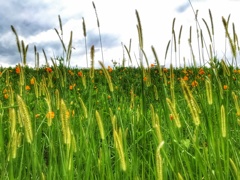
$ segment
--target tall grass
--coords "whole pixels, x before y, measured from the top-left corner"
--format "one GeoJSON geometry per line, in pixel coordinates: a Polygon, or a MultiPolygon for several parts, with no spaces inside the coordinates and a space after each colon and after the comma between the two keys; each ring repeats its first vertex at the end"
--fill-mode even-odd
{"type": "MultiPolygon", "coordinates": [[[[46,57],[46,67],[38,67],[38,53],[35,47],[36,63],[36,69],[27,67],[25,56],[27,51],[27,46],[20,42],[17,32],[12,25],[12,30],[16,37],[18,49],[23,61],[14,68],[1,68],[0,81],[0,87],[2,91],[0,105],[0,179],[240,179],[240,148],[239,141],[240,126],[239,89],[240,69],[232,63],[217,58],[215,53],[207,58],[209,66],[187,66],[182,68],[171,65],[170,68],[161,67],[157,54],[153,46],[151,47],[157,64],[151,66],[144,51],[142,27],[140,17],[136,10],[140,54],[140,66],[136,68],[124,67],[105,67],[104,62],[100,61],[101,69],[94,69],[94,44],[90,47],[91,67],[87,69],[71,68],[70,63],[72,38],[70,38],[67,49],[63,41],[63,32],[61,19],[59,15],[60,33],[55,29],[63,48],[63,64],[58,64],[52,59],[53,66],[49,65],[46,57]],[[143,58],[150,64],[147,68],[142,65],[143,58]]],[[[210,47],[202,43],[206,40],[196,18],[197,27],[201,33],[201,47],[197,48],[200,52],[205,48],[208,52],[215,51],[213,18],[210,12],[212,33],[208,32],[212,43],[210,47]]],[[[228,21],[223,19],[223,25],[232,50],[234,60],[236,60],[237,35],[232,39],[228,32],[228,21]]],[[[177,43],[180,50],[181,25],[178,42],[176,38],[173,24],[172,31],[173,40],[168,42],[165,56],[166,60],[170,44],[174,42],[175,64],[177,65],[177,43]]],[[[189,45],[191,53],[195,57],[192,47],[192,33],[190,29],[189,45]]],[[[124,47],[131,62],[131,48],[124,47]]],[[[209,29],[206,21],[204,21],[205,27],[209,29]]],[[[86,29],[83,37],[86,37],[86,29]]]]}

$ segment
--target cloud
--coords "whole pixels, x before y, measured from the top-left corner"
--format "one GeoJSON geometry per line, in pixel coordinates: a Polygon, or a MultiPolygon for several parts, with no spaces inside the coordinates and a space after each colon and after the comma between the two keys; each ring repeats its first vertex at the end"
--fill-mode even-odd
{"type": "Polygon", "coordinates": [[[190,6],[189,3],[185,3],[181,5],[176,8],[176,10],[178,13],[182,13],[185,12],[186,9],[190,6]]]}

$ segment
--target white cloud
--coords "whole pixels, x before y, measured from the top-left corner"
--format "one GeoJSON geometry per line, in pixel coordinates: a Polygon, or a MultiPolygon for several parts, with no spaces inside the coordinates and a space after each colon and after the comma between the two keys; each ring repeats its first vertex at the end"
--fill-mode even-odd
{"type": "MultiPolygon", "coordinates": [[[[164,63],[165,50],[167,43],[172,37],[172,24],[173,18],[176,18],[175,27],[176,38],[178,39],[179,28],[183,25],[181,44],[181,60],[185,57],[189,59],[189,47],[188,43],[189,33],[189,27],[192,26],[192,34],[194,51],[197,59],[198,57],[196,26],[193,11],[189,4],[188,0],[171,0],[160,2],[159,0],[143,1],[134,1],[124,0],[120,1],[104,0],[94,0],[98,15],[100,24],[100,28],[103,40],[105,62],[110,65],[112,60],[121,61],[123,52],[121,42],[127,46],[131,37],[132,40],[132,58],[135,59],[134,54],[138,55],[138,48],[137,21],[135,11],[136,9],[139,13],[142,25],[144,42],[144,49],[152,64],[154,60],[151,50],[151,44],[155,47],[161,63],[164,63]],[[119,43],[115,42],[119,39],[119,43]]],[[[54,28],[59,29],[58,15],[60,15],[62,20],[64,35],[64,41],[67,46],[69,39],[70,31],[73,31],[73,46],[77,49],[73,50],[72,59],[73,66],[77,65],[84,66],[85,58],[85,47],[82,26],[82,16],[85,19],[89,49],[91,45],[96,45],[96,53],[95,57],[97,61],[101,59],[100,47],[97,47],[99,43],[97,22],[93,6],[91,1],[80,2],[77,0],[58,0],[50,1],[46,0],[42,1],[31,2],[19,1],[13,7],[14,0],[1,5],[5,6],[0,14],[8,21],[3,21],[2,27],[9,26],[1,32],[2,36],[0,45],[6,44],[6,37],[12,34],[13,40],[15,39],[14,34],[9,32],[11,24],[15,26],[21,39],[24,39],[25,43],[33,45],[36,44],[41,47],[45,45],[50,57],[54,54],[59,52],[60,42],[54,28]],[[19,12],[19,16],[13,16],[15,12],[19,12]],[[26,7],[21,9],[18,7],[26,7]],[[4,10],[9,12],[8,14],[4,10]]],[[[225,47],[224,30],[221,19],[223,15],[226,19],[231,12],[229,31],[232,32],[232,22],[235,22],[236,31],[239,32],[240,28],[238,24],[238,9],[240,2],[232,0],[220,0],[216,2],[215,0],[192,0],[193,9],[199,10],[198,17],[199,22],[203,30],[207,45],[208,46],[210,42],[206,28],[202,20],[203,17],[210,27],[210,21],[208,9],[211,9],[214,23],[216,48],[218,57],[223,56],[225,47]]],[[[4,58],[7,59],[6,52],[13,55],[12,49],[17,49],[15,44],[10,41],[9,50],[4,53],[4,58]]],[[[168,55],[168,64],[169,64],[170,53],[168,55]]],[[[8,61],[17,63],[19,61],[8,61]]],[[[29,54],[32,53],[29,48],[29,54]]]]}

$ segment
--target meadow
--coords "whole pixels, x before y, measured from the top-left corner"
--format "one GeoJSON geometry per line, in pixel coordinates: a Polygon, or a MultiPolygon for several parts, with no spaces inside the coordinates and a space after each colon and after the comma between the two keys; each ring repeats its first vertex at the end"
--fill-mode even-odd
{"type": "MultiPolygon", "coordinates": [[[[223,19],[223,25],[226,29],[226,38],[232,50],[232,62],[214,56],[214,36],[213,23],[209,9],[211,25],[205,23],[208,33],[200,38],[203,47],[210,51],[207,65],[197,66],[194,57],[192,65],[179,67],[162,67],[153,46],[152,50],[155,57],[155,63],[149,63],[143,48],[143,41],[140,18],[136,10],[140,50],[142,54],[138,67],[127,67],[123,65],[116,65],[105,67],[103,62],[99,62],[102,68],[98,69],[94,68],[94,46],[90,48],[91,67],[83,69],[74,68],[70,66],[71,52],[71,36],[67,47],[63,41],[61,35],[62,23],[59,15],[60,32],[55,29],[65,52],[65,57],[51,58],[51,62],[46,59],[46,66],[39,67],[39,55],[35,47],[36,67],[30,68],[27,64],[27,54],[28,46],[18,39],[18,34],[12,25],[12,30],[15,35],[21,62],[16,67],[0,68],[0,87],[1,91],[0,112],[0,179],[135,179],[240,179],[240,108],[239,104],[240,86],[240,70],[236,64],[237,54],[239,48],[237,37],[234,30],[233,39],[228,32],[228,20],[223,19]],[[212,40],[210,46],[204,46],[204,37],[212,40]],[[147,64],[147,67],[142,66],[144,60],[147,64]]],[[[165,57],[170,52],[168,43],[165,57]]],[[[176,38],[173,38],[172,44],[176,46],[176,38]]],[[[129,49],[125,46],[127,52],[131,61],[129,49]]],[[[173,24],[173,37],[176,37],[173,24]]],[[[85,30],[84,36],[88,37],[85,30]]],[[[179,40],[181,35],[180,29],[179,40]]]]}

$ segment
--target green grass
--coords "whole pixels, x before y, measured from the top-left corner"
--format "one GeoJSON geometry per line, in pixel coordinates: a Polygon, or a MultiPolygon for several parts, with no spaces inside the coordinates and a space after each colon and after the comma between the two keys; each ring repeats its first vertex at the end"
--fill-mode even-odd
{"type": "MultiPolygon", "coordinates": [[[[26,58],[27,48],[17,40],[22,61],[16,68],[1,68],[0,85],[1,94],[0,111],[0,179],[161,179],[240,179],[240,143],[240,110],[239,106],[240,84],[240,71],[238,67],[216,57],[209,57],[209,66],[194,66],[162,68],[159,64],[156,53],[152,46],[157,64],[153,67],[143,67],[140,60],[140,67],[134,68],[117,66],[105,68],[103,63],[101,69],[93,68],[94,56],[94,45],[91,49],[91,67],[87,69],[70,68],[71,46],[71,39],[67,48],[65,47],[66,58],[59,59],[59,65],[52,59],[53,66],[30,68],[26,65],[26,58]]],[[[137,12],[137,17],[140,42],[142,42],[140,18],[137,12]]],[[[233,52],[237,41],[232,44],[233,52]]],[[[142,44],[141,51],[145,57],[142,44]]],[[[231,40],[230,36],[225,38],[231,40]]],[[[61,20],[59,15],[60,27],[61,20]]]]}

